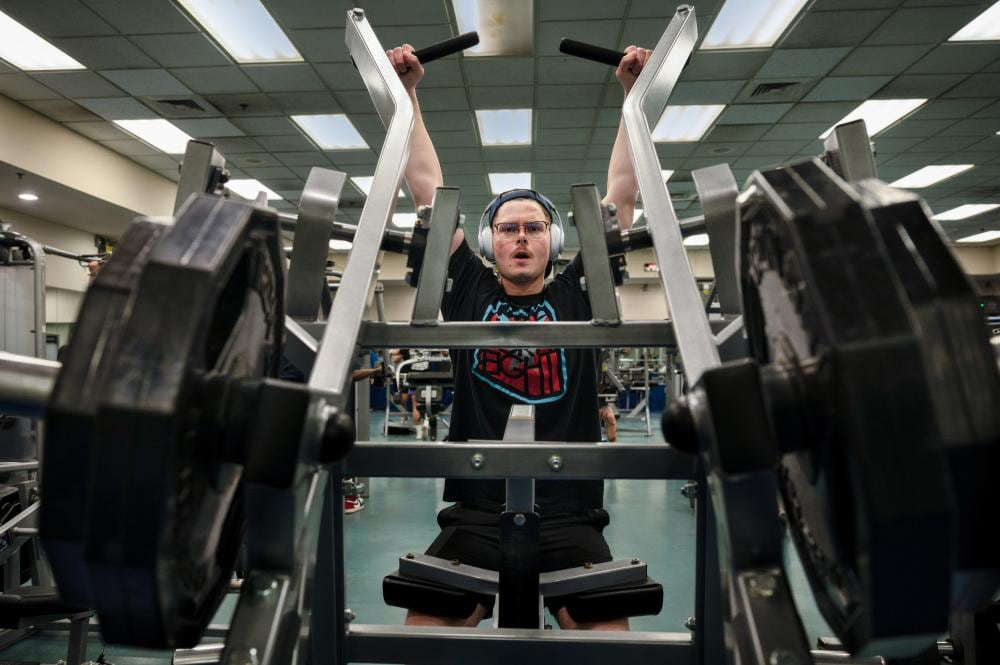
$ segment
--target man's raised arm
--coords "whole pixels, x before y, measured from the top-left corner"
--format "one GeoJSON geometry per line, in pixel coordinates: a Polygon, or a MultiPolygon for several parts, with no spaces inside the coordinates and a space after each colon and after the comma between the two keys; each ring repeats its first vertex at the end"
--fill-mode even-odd
{"type": "MultiPolygon", "coordinates": [[[[443,175],[437,154],[423,120],[416,92],[417,85],[424,75],[424,69],[416,56],[412,45],[404,44],[386,52],[390,62],[397,72],[403,85],[410,97],[414,110],[414,124],[410,142],[410,150],[404,176],[414,202],[415,209],[432,203],[436,188],[443,185],[443,175]]],[[[464,239],[464,232],[458,227],[452,241],[451,252],[455,251],[464,239]]]]}
{"type": "MultiPolygon", "coordinates": [[[[609,164],[606,195],[603,202],[616,204],[619,225],[622,230],[631,229],[633,222],[633,216],[639,191],[638,181],[631,161],[624,123],[620,121],[609,164]]],[[[650,49],[645,49],[630,45],[625,50],[626,54],[619,63],[615,73],[627,96],[636,80],[652,53],[650,49]]]]}

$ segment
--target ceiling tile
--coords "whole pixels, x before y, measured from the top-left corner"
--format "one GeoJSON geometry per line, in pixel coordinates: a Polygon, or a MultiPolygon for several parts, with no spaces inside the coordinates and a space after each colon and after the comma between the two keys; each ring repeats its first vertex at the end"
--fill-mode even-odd
{"type": "Polygon", "coordinates": [[[531,85],[534,81],[534,59],[527,57],[497,57],[493,58],[464,58],[461,63],[467,81],[470,86],[503,85],[531,85]]]}
{"type": "MultiPolygon", "coordinates": [[[[536,56],[555,56],[560,55],[558,48],[561,39],[568,38],[583,42],[611,48],[615,48],[612,40],[617,37],[621,28],[621,21],[611,20],[601,21],[548,21],[540,23],[538,32],[536,36],[536,56]]],[[[641,39],[634,32],[626,30],[625,34],[635,39],[641,39]]],[[[601,68],[600,64],[592,63],[596,67],[601,68]]]]}
{"type": "Polygon", "coordinates": [[[98,72],[103,76],[133,96],[158,95],[184,95],[192,93],[189,89],[164,69],[127,69],[125,70],[107,70],[98,72]]]}
{"type": "MultiPolygon", "coordinates": [[[[421,90],[443,87],[452,87],[466,85],[458,58],[449,58],[436,61],[426,67],[424,76],[420,83],[421,90]]],[[[356,76],[359,80],[361,76],[356,76]]]]}
{"type": "Polygon", "coordinates": [[[720,125],[739,125],[775,123],[794,106],[789,103],[780,103],[778,104],[739,104],[728,106],[723,112],[716,123],[720,125]]]}
{"type": "Polygon", "coordinates": [[[461,148],[447,148],[439,149],[438,152],[442,162],[449,161],[473,161],[481,158],[481,150],[477,147],[465,147],[461,148]]]}
{"type": "Polygon", "coordinates": [[[426,126],[430,131],[441,130],[445,130],[474,129],[473,120],[473,114],[468,111],[429,111],[424,110],[422,114],[426,126]]]}
{"type": "Polygon", "coordinates": [[[101,37],[63,38],[51,40],[53,44],[70,55],[91,70],[114,68],[155,67],[156,63],[126,38],[115,36],[101,37]]]}
{"type": "MultiPolygon", "coordinates": [[[[307,28],[323,28],[336,27],[340,28],[342,33],[348,9],[355,5],[363,5],[368,3],[362,2],[349,3],[342,0],[332,0],[317,3],[313,0],[268,0],[267,6],[270,13],[284,29],[307,28]]],[[[344,43],[342,34],[338,43],[344,43]]]]}
{"type": "Polygon", "coordinates": [[[582,108],[580,109],[542,109],[534,111],[533,118],[535,126],[539,129],[577,127],[590,127],[594,125],[594,110],[590,108],[582,108]]]}
{"type": "Polygon", "coordinates": [[[174,68],[169,71],[192,90],[200,94],[209,95],[258,92],[257,86],[235,66],[228,66],[224,67],[208,67],[174,68]]]}
{"type": "Polygon", "coordinates": [[[881,98],[934,98],[954,87],[965,78],[965,74],[948,75],[944,74],[930,75],[907,75],[898,77],[880,91],[876,97],[881,98]]]}
{"type": "MultiPolygon", "coordinates": [[[[661,160],[668,160],[686,157],[692,154],[697,147],[697,143],[656,143],[656,148],[658,156],[661,160]]],[[[607,154],[610,155],[610,146],[608,146],[607,154]]]]}
{"type": "Polygon", "coordinates": [[[109,83],[93,72],[85,71],[71,72],[39,73],[32,75],[36,80],[67,97],[78,99],[109,97],[122,94],[121,90],[109,83]]]}
{"type": "Polygon", "coordinates": [[[940,119],[962,119],[971,116],[991,103],[991,99],[945,99],[941,100],[930,100],[915,112],[914,117],[921,120],[940,119]]]}
{"type": "Polygon", "coordinates": [[[254,139],[243,137],[235,137],[233,138],[215,138],[212,142],[221,152],[229,158],[233,155],[248,153],[262,153],[262,148],[254,139]]]}
{"type": "Polygon", "coordinates": [[[937,134],[954,123],[954,119],[924,120],[915,119],[909,117],[880,134],[880,139],[889,138],[908,138],[915,137],[926,138],[937,134]]]}
{"type": "MultiPolygon", "coordinates": [[[[661,0],[632,0],[629,9],[629,17],[659,17],[664,19],[663,29],[666,27],[666,21],[674,15],[675,5],[671,3],[665,3],[661,0]]],[[[711,17],[723,3],[723,0],[693,0],[685,3],[695,8],[699,22],[707,26],[711,17]]]]}
{"type": "Polygon", "coordinates": [[[911,148],[909,152],[953,152],[974,144],[982,140],[978,137],[958,136],[941,136],[929,138],[911,148]]]}
{"type": "Polygon", "coordinates": [[[325,153],[334,165],[339,168],[345,166],[355,165],[374,166],[377,160],[377,154],[368,148],[363,150],[335,151],[325,151],[325,153]]]}
{"type": "Polygon", "coordinates": [[[759,69],[767,60],[771,54],[770,50],[759,50],[735,52],[725,52],[696,50],[683,71],[682,81],[748,79],[754,77],[759,69]]]}
{"type": "Polygon", "coordinates": [[[365,90],[364,82],[353,65],[348,63],[325,63],[312,65],[323,81],[332,89],[337,92],[348,90],[365,90]]]}
{"type": "Polygon", "coordinates": [[[99,118],[71,100],[60,99],[56,100],[38,100],[21,102],[26,106],[50,118],[59,122],[90,121],[100,120],[99,118]]]}
{"type": "Polygon", "coordinates": [[[272,93],[268,95],[275,104],[287,114],[321,114],[341,112],[341,108],[330,92],[288,92],[272,93]]]}
{"type": "Polygon", "coordinates": [[[823,122],[827,123],[836,122],[852,111],[858,104],[854,102],[811,102],[809,103],[796,104],[794,108],[781,118],[781,122],[823,122]]]}
{"type": "Polygon", "coordinates": [[[893,80],[893,76],[865,76],[861,77],[827,77],[820,81],[804,99],[807,102],[818,102],[848,100],[863,100],[867,99],[888,83],[893,80]]]}
{"type": "Polygon", "coordinates": [[[314,151],[280,152],[273,153],[273,156],[286,166],[323,167],[329,168],[331,164],[328,158],[321,152],[313,150],[314,151]]]}
{"type": "MultiPolygon", "coordinates": [[[[373,22],[372,24],[379,42],[386,50],[400,46],[405,43],[411,44],[418,51],[423,48],[448,39],[453,36],[451,26],[443,22],[435,25],[383,26],[373,22]]],[[[450,55],[449,58],[457,58],[457,55],[450,55]]],[[[346,44],[344,45],[345,53],[347,50],[346,44]]],[[[439,5],[444,6],[442,1],[439,5]]],[[[406,5],[400,3],[401,7],[406,5]]]]}
{"type": "Polygon", "coordinates": [[[158,34],[196,32],[197,28],[182,12],[168,0],[144,0],[140,2],[123,2],[119,0],[85,0],[86,4],[106,21],[124,34],[158,34]]]}
{"type": "Polygon", "coordinates": [[[905,151],[925,140],[919,137],[897,138],[885,138],[880,135],[874,139],[877,152],[880,155],[885,155],[896,154],[905,151]]]}
{"type": "Polygon", "coordinates": [[[974,73],[1000,57],[1000,47],[995,43],[980,44],[974,43],[945,43],[935,48],[906,71],[910,74],[941,74],[974,73]]]}
{"type": "Polygon", "coordinates": [[[974,6],[958,6],[956,7],[939,7],[912,9],[901,9],[895,12],[866,39],[865,45],[920,44],[937,44],[946,40],[981,12],[981,8],[974,6]]]}
{"type": "Polygon", "coordinates": [[[592,130],[588,128],[564,128],[562,129],[550,129],[538,130],[536,133],[536,144],[540,146],[545,145],[581,145],[595,142],[592,130]]]}
{"type": "Polygon", "coordinates": [[[944,97],[996,97],[998,91],[1000,91],[1000,73],[983,73],[973,75],[946,93],[944,97]]]}
{"type": "Polygon", "coordinates": [[[693,157],[712,157],[719,161],[723,160],[727,161],[735,159],[745,153],[754,142],[727,142],[723,143],[707,142],[701,142],[693,153],[693,157]]]}
{"type": "Polygon", "coordinates": [[[537,58],[538,84],[580,84],[597,83],[604,84],[613,73],[612,68],[591,61],[569,56],[551,56],[537,58]]]}
{"type": "Polygon", "coordinates": [[[282,152],[305,151],[314,150],[315,146],[310,141],[300,134],[295,135],[279,136],[262,136],[256,138],[257,142],[267,150],[273,152],[282,152]]]}
{"type": "Polygon", "coordinates": [[[857,48],[853,51],[833,70],[832,74],[837,76],[896,75],[903,72],[932,47],[928,45],[917,45],[915,46],[866,46],[857,48]]]}
{"type": "Polygon", "coordinates": [[[274,156],[269,153],[263,152],[255,153],[235,154],[229,160],[237,166],[244,169],[268,167],[282,167],[281,162],[274,156]]]}
{"type": "Polygon", "coordinates": [[[113,97],[111,98],[83,99],[79,101],[81,105],[99,116],[108,120],[141,119],[154,119],[158,117],[156,113],[131,97],[113,97]]]}
{"type": "Polygon", "coordinates": [[[298,131],[288,118],[283,116],[276,117],[234,118],[231,123],[247,134],[258,136],[267,136],[297,134],[298,131]]]}
{"type": "Polygon", "coordinates": [[[459,147],[478,146],[479,142],[475,133],[471,131],[436,131],[432,133],[431,137],[435,147],[459,147]]]}
{"type": "Polygon", "coordinates": [[[538,88],[536,103],[536,108],[573,108],[583,106],[594,106],[600,101],[604,86],[596,85],[550,85],[538,88]]]}
{"type": "Polygon", "coordinates": [[[327,89],[322,80],[318,77],[309,64],[303,63],[288,64],[245,65],[240,68],[264,93],[279,92],[312,91],[321,91],[327,89]]]}
{"type": "MultiPolygon", "coordinates": [[[[422,110],[434,111],[444,111],[465,110],[469,108],[465,88],[456,87],[454,88],[438,88],[434,89],[433,94],[424,94],[420,96],[420,104],[422,110]]],[[[369,97],[368,107],[365,111],[371,111],[373,108],[369,97]]]]}
{"type": "Polygon", "coordinates": [[[213,118],[209,119],[175,119],[171,122],[194,138],[223,137],[236,137],[243,136],[244,132],[232,124],[229,120],[222,118],[213,118]]]}
{"type": "Polygon", "coordinates": [[[623,16],[628,5],[627,0],[575,0],[571,3],[564,3],[542,2],[538,3],[539,19],[543,21],[569,21],[587,19],[617,19],[623,16]]]}
{"type": "Polygon", "coordinates": [[[783,156],[795,154],[812,141],[794,140],[762,140],[750,147],[745,154],[748,156],[783,156]]]}
{"type": "Polygon", "coordinates": [[[89,138],[97,141],[123,139],[129,136],[110,122],[96,121],[98,122],[71,122],[65,123],[67,127],[89,138]]]}
{"type": "MultiPolygon", "coordinates": [[[[469,88],[469,100],[473,109],[497,109],[528,108],[532,106],[533,89],[529,86],[493,86],[489,87],[479,87],[469,88]]],[[[421,96],[421,100],[427,95],[425,94],[421,96]]]]}
{"type": "Polygon", "coordinates": [[[357,6],[363,7],[367,18],[378,33],[381,26],[406,26],[426,24],[444,24],[449,22],[449,17],[445,7],[445,3],[437,0],[408,0],[405,4],[394,0],[364,0],[357,2],[357,6]]]}
{"type": "Polygon", "coordinates": [[[227,94],[206,96],[211,104],[230,119],[249,116],[267,116],[282,115],[282,110],[268,95],[259,94],[227,94]]]}
{"type": "Polygon", "coordinates": [[[704,141],[711,143],[730,142],[750,142],[758,140],[770,129],[770,125],[764,124],[746,124],[742,125],[724,124],[718,124],[714,129],[705,136],[704,141]]]}
{"type": "Polygon", "coordinates": [[[484,147],[482,150],[483,157],[489,162],[507,162],[512,161],[527,162],[533,158],[534,152],[533,148],[529,146],[498,146],[494,147],[484,147]]]}
{"type": "Polygon", "coordinates": [[[815,48],[813,49],[780,49],[775,51],[758,72],[758,78],[768,78],[823,76],[835,66],[850,52],[850,48],[815,48]]]}
{"type": "Polygon", "coordinates": [[[61,95],[24,74],[18,73],[0,74],[0,94],[15,100],[24,101],[28,100],[61,99],[61,95]]]}
{"type": "Polygon", "coordinates": [[[978,111],[975,115],[977,117],[991,117],[993,118],[1000,117],[1000,100],[987,106],[978,111]]]}
{"type": "Polygon", "coordinates": [[[782,122],[771,129],[764,135],[763,139],[767,141],[778,141],[798,139],[813,139],[817,137],[829,128],[829,123],[823,122],[796,124],[796,123],[782,122]]]}
{"type": "Polygon", "coordinates": [[[280,178],[281,179],[297,179],[294,173],[284,166],[266,166],[264,167],[243,167],[246,172],[255,178],[262,179],[280,178]]]}
{"type": "Polygon", "coordinates": [[[544,147],[540,147],[536,152],[546,159],[583,159],[587,153],[588,145],[545,145],[544,147]]]}
{"type": "MultiPolygon", "coordinates": [[[[371,98],[365,90],[337,90],[336,95],[336,99],[340,107],[343,111],[351,114],[358,113],[369,114],[375,110],[371,98]]],[[[422,112],[425,109],[424,101],[425,95],[420,95],[422,112]]]]}
{"type": "Polygon", "coordinates": [[[849,11],[806,12],[778,45],[782,48],[810,48],[855,46],[871,33],[892,12],[887,9],[861,9],[849,11]]]}
{"type": "Polygon", "coordinates": [[[139,140],[132,138],[100,141],[101,144],[110,149],[127,156],[146,155],[162,155],[163,153],[155,148],[139,140]]]}
{"type": "Polygon", "coordinates": [[[669,103],[674,105],[695,104],[725,104],[731,102],[745,85],[745,80],[718,80],[714,81],[679,81],[669,99],[669,103]]]}
{"type": "MultiPolygon", "coordinates": [[[[202,33],[185,34],[139,35],[130,37],[131,41],[148,54],[162,67],[224,66],[232,63],[225,54],[210,40],[202,33]]],[[[117,66],[113,63],[102,65],[100,68],[117,66]]]]}
{"type": "MultiPolygon", "coordinates": [[[[993,118],[973,118],[961,120],[941,132],[939,136],[971,136],[990,137],[995,136],[1000,129],[1000,120],[993,118]]],[[[993,145],[1000,150],[1000,138],[998,138],[998,143],[993,145]]]]}
{"type": "Polygon", "coordinates": [[[310,63],[337,62],[350,62],[350,55],[345,42],[345,29],[313,29],[291,30],[286,31],[288,35],[303,57],[310,63]]]}
{"type": "Polygon", "coordinates": [[[67,36],[79,37],[88,36],[116,35],[115,29],[78,0],[4,0],[2,11],[34,32],[48,39],[67,36]]]}

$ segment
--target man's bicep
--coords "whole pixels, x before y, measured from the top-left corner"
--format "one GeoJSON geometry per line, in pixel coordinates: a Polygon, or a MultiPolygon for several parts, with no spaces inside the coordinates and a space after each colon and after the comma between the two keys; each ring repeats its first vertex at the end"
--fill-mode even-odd
{"type": "Polygon", "coordinates": [[[449,256],[453,255],[456,251],[462,244],[464,241],[464,233],[463,229],[458,227],[453,235],[450,249],[449,256]]]}

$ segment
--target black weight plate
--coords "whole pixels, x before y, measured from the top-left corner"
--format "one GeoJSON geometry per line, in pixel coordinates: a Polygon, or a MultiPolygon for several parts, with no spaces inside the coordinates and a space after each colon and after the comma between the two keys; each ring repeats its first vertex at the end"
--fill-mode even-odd
{"type": "Polygon", "coordinates": [[[92,596],[83,553],[86,534],[89,478],[99,390],[117,353],[121,329],[127,317],[131,296],[152,248],[166,228],[163,224],[141,220],[130,225],[109,260],[105,263],[85,294],[67,353],[46,408],[45,453],[41,463],[45,494],[40,510],[41,538],[62,599],[91,606],[92,596]]]}
{"type": "Polygon", "coordinates": [[[204,195],[190,201],[154,249],[136,287],[132,310],[121,336],[118,354],[100,391],[85,556],[103,636],[111,642],[158,648],[193,647],[200,639],[227,588],[242,537],[243,521],[238,491],[243,467],[221,451],[219,422],[225,422],[228,405],[205,388],[214,381],[248,381],[276,375],[282,351],[284,275],[277,215],[242,204],[204,195]]]}
{"type": "Polygon", "coordinates": [[[958,534],[953,591],[953,612],[975,611],[990,604],[1000,586],[1000,532],[997,528],[1000,495],[994,479],[1000,470],[1000,380],[978,306],[976,291],[918,196],[873,180],[858,185],[889,253],[919,327],[924,360],[942,447],[948,455],[958,504],[958,534]]]}
{"type": "Polygon", "coordinates": [[[919,334],[890,258],[868,213],[849,186],[816,159],[750,177],[765,197],[741,219],[741,267],[747,330],[756,360],[781,367],[796,386],[809,386],[807,426],[796,429],[776,422],[778,433],[793,431],[802,440],[784,441],[780,480],[791,532],[821,612],[851,653],[890,656],[915,653],[947,628],[954,511],[954,501],[944,455],[936,446],[937,429],[922,359],[919,334]]]}

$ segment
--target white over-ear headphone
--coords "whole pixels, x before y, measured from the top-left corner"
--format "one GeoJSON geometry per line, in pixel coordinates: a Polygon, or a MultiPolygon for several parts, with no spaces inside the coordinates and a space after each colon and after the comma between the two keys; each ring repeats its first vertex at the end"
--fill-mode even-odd
{"type": "Polygon", "coordinates": [[[533,190],[527,189],[515,189],[502,193],[492,200],[485,210],[481,218],[478,231],[479,249],[480,255],[491,262],[495,261],[493,249],[493,230],[492,223],[500,206],[511,200],[518,199],[527,199],[536,201],[548,212],[551,221],[550,230],[550,242],[549,261],[555,260],[563,249],[564,235],[561,217],[553,204],[548,198],[533,190]]]}

